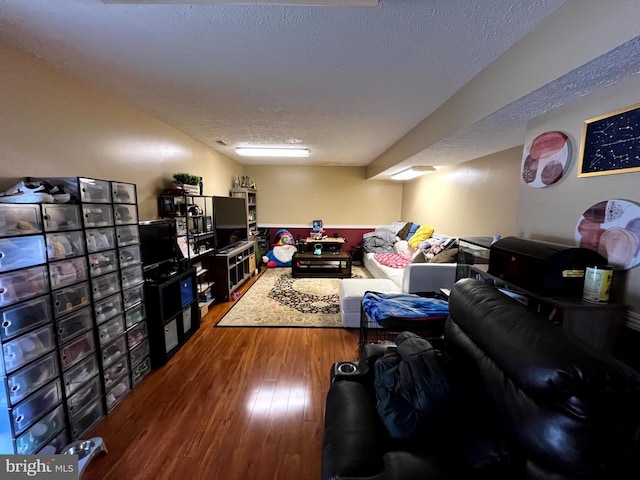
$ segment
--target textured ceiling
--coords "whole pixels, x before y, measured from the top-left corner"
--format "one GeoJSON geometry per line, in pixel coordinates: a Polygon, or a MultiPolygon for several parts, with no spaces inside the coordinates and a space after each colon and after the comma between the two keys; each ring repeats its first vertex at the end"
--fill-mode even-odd
{"type": "MultiPolygon", "coordinates": [[[[148,5],[106,4],[101,0],[0,0],[0,38],[31,52],[59,68],[97,86],[242,163],[260,164],[289,162],[322,165],[368,165],[544,19],[565,3],[561,0],[384,0],[375,8],[265,5],[148,5]],[[236,157],[232,147],[250,144],[302,145],[311,149],[310,159],[258,160],[236,157]]],[[[460,132],[438,146],[440,156],[478,141],[470,132],[460,132]]],[[[483,139],[493,123],[478,126],[483,139]]],[[[494,149],[474,143],[473,152],[494,149]]],[[[509,125],[522,136],[523,123],[509,125]]]]}

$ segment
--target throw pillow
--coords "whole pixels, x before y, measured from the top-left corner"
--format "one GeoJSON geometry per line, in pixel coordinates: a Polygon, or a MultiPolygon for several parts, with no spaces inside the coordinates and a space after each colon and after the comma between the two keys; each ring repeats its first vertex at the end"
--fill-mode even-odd
{"type": "Polygon", "coordinates": [[[432,257],[429,261],[431,263],[457,263],[458,248],[449,248],[432,257]]]}
{"type": "Polygon", "coordinates": [[[402,240],[406,240],[409,233],[410,229],[413,224],[412,222],[407,222],[403,228],[398,231],[397,236],[402,240]]]}
{"type": "Polygon", "coordinates": [[[430,226],[422,225],[408,241],[409,245],[414,248],[418,248],[419,244],[428,238],[432,235],[435,229],[430,226]]]}
{"type": "Polygon", "coordinates": [[[408,241],[416,232],[420,227],[420,225],[418,224],[412,223],[406,239],[408,241]]]}

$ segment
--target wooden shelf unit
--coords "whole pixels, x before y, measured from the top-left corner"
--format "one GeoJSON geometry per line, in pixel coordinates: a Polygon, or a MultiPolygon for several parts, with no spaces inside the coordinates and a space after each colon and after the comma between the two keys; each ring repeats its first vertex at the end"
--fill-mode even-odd
{"type": "Polygon", "coordinates": [[[256,244],[255,240],[246,240],[236,246],[220,251],[209,257],[210,263],[210,268],[213,274],[214,282],[213,288],[216,299],[223,301],[228,301],[233,293],[255,273],[255,248],[256,244]]]}

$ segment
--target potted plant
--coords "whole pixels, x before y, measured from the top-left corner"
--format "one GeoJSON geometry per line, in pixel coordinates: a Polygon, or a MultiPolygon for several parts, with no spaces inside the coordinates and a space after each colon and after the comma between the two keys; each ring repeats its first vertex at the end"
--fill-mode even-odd
{"type": "Polygon", "coordinates": [[[184,172],[181,172],[173,174],[173,179],[177,187],[183,189],[186,193],[195,195],[199,194],[200,190],[199,185],[201,181],[201,177],[184,172]]]}

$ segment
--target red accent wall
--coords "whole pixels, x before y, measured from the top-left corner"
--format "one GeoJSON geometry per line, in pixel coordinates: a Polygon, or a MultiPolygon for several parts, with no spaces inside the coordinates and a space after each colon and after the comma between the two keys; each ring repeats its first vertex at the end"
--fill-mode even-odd
{"type": "MultiPolygon", "coordinates": [[[[343,250],[349,252],[352,246],[358,246],[362,244],[362,238],[363,234],[374,230],[374,228],[325,228],[325,235],[332,238],[335,234],[346,239],[346,243],[343,247],[343,250]]],[[[310,228],[289,228],[285,226],[275,228],[271,226],[270,230],[270,244],[273,244],[275,240],[275,235],[279,230],[284,229],[288,230],[293,235],[294,239],[306,239],[310,232],[310,228]]]]}

